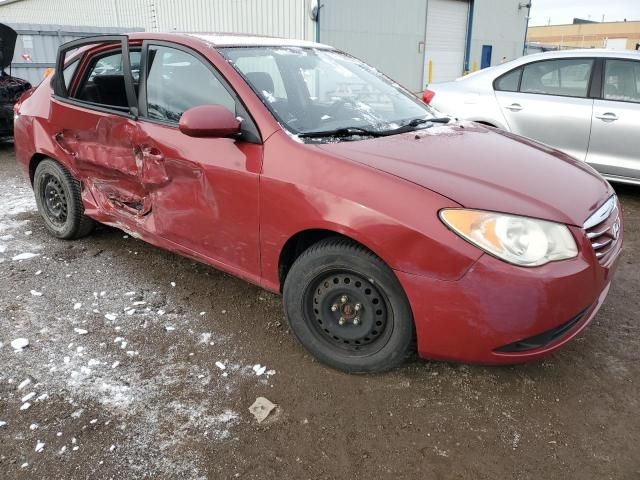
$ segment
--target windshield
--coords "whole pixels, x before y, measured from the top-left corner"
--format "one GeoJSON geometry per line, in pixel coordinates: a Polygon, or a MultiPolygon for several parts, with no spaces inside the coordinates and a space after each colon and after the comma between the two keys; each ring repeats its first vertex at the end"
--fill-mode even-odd
{"type": "Polygon", "coordinates": [[[315,132],[326,138],[331,131],[339,131],[342,137],[384,133],[399,133],[412,122],[411,128],[424,128],[427,122],[417,120],[435,118],[433,111],[416,97],[369,66],[352,57],[332,50],[294,47],[232,47],[219,50],[245,79],[280,123],[293,134],[300,134],[301,138],[312,138],[315,132]]]}

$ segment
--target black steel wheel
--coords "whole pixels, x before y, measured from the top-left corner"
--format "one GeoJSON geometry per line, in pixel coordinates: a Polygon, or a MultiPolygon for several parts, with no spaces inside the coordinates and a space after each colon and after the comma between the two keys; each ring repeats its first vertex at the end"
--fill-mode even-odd
{"type": "Polygon", "coordinates": [[[392,310],[388,308],[388,301],[385,294],[378,289],[377,285],[354,271],[336,270],[329,270],[318,274],[320,275],[306,287],[304,303],[307,307],[307,317],[315,319],[314,327],[318,338],[347,351],[354,355],[367,355],[384,346],[393,330],[393,321],[392,310]]]}
{"type": "Polygon", "coordinates": [[[292,330],[302,345],[321,361],[335,368],[353,373],[383,371],[397,366],[412,352],[414,333],[411,311],[405,295],[393,272],[375,255],[360,245],[342,238],[331,238],[313,245],[298,258],[287,275],[284,287],[285,310],[292,330]]]}
{"type": "Polygon", "coordinates": [[[57,177],[49,173],[45,173],[40,186],[42,191],[38,193],[44,200],[43,204],[45,213],[48,219],[53,223],[59,225],[64,225],[68,217],[68,207],[67,198],[61,182],[57,177]]]}
{"type": "Polygon", "coordinates": [[[71,239],[79,238],[88,234],[94,228],[94,222],[84,214],[84,208],[82,203],[80,183],[62,165],[51,159],[44,159],[38,165],[35,172],[33,185],[37,206],[48,231],[58,238],[71,239]]]}

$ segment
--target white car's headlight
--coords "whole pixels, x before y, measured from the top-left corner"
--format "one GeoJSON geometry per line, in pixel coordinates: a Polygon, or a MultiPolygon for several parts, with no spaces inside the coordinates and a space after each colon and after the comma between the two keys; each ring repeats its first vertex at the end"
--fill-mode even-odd
{"type": "Polygon", "coordinates": [[[578,252],[574,238],[566,225],[547,221],[518,216],[486,211],[462,209],[442,209],[439,214],[442,221],[456,233],[463,238],[486,252],[512,264],[529,267],[543,265],[551,261],[576,257],[578,252]]]}

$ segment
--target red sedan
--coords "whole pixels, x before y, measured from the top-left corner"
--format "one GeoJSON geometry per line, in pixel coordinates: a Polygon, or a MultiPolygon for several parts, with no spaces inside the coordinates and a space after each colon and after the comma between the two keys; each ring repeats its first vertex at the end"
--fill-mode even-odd
{"type": "Polygon", "coordinates": [[[501,131],[444,117],[371,67],[331,47],[308,42],[241,36],[142,33],[84,39],[61,46],[55,76],[24,95],[15,110],[15,141],[17,156],[32,187],[45,225],[54,236],[70,240],[89,234],[96,222],[117,227],[152,244],[198,260],[283,295],[286,314],[295,337],[320,361],[348,372],[376,372],[399,365],[416,347],[422,357],[492,364],[513,363],[540,358],[571,340],[592,320],[606,296],[622,245],[620,207],[611,186],[587,165],[543,145],[501,131]]]}

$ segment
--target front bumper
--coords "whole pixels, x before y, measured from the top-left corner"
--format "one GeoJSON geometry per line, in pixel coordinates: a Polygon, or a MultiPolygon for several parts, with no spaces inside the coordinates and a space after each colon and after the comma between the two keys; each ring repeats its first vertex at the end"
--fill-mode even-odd
{"type": "Polygon", "coordinates": [[[622,246],[621,238],[605,264],[600,264],[582,229],[573,228],[574,237],[580,240],[579,255],[574,259],[550,263],[537,268],[523,268],[514,266],[484,254],[459,281],[443,281],[428,277],[396,272],[412,306],[416,328],[419,354],[426,358],[486,364],[508,364],[525,362],[542,357],[561,347],[582,331],[595,316],[606,297],[622,246]]]}

